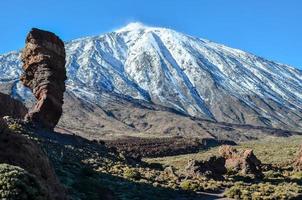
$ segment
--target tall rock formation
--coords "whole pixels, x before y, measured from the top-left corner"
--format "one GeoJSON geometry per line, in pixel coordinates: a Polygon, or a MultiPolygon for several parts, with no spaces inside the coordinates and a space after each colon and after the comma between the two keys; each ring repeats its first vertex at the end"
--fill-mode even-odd
{"type": "Polygon", "coordinates": [[[66,72],[65,65],[65,50],[63,41],[53,33],[33,28],[27,36],[25,48],[22,53],[23,68],[24,72],[20,79],[25,86],[30,88],[37,99],[37,103],[35,105],[28,113],[25,117],[26,120],[39,125],[45,128],[52,129],[56,126],[62,114],[63,96],[65,89],[66,72]]]}

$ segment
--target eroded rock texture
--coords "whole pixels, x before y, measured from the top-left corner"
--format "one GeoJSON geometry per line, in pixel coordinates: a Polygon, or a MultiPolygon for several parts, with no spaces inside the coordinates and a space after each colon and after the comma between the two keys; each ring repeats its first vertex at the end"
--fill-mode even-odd
{"type": "Polygon", "coordinates": [[[190,160],[188,163],[188,164],[185,169],[188,175],[192,177],[205,176],[209,178],[220,179],[222,179],[224,174],[228,173],[227,172],[227,170],[225,166],[225,158],[223,157],[218,156],[213,156],[211,157],[210,157],[206,160],[202,161],[194,160],[190,160]]]}
{"type": "Polygon", "coordinates": [[[244,175],[248,175],[249,174],[254,175],[257,177],[262,177],[261,165],[261,161],[255,156],[252,149],[250,149],[239,151],[235,148],[231,146],[227,145],[223,145],[225,146],[220,147],[219,151],[220,155],[224,157],[226,161],[225,165],[227,169],[231,170],[237,173],[240,173],[244,175]]]}
{"type": "Polygon", "coordinates": [[[26,115],[27,111],[27,108],[19,101],[14,99],[8,95],[6,94],[0,93],[0,117],[7,116],[11,116],[15,118],[22,118],[26,115]]]}
{"type": "Polygon", "coordinates": [[[63,96],[65,89],[66,72],[65,65],[65,50],[63,41],[53,33],[33,28],[29,33],[26,39],[26,46],[22,53],[22,57],[24,73],[21,77],[21,80],[24,85],[32,90],[38,102],[35,105],[28,113],[25,118],[27,120],[40,125],[45,128],[53,129],[58,122],[62,114],[63,96]]]}

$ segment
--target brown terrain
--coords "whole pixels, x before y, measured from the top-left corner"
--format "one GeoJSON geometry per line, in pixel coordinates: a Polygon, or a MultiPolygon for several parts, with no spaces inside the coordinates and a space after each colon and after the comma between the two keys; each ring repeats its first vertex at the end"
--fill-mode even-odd
{"type": "MultiPolygon", "coordinates": [[[[63,114],[58,123],[57,130],[67,133],[76,134],[91,140],[113,140],[122,137],[142,137],[146,138],[173,137],[178,136],[190,138],[211,138],[219,140],[223,140],[244,141],[263,138],[269,136],[276,136],[287,137],[293,135],[298,135],[302,134],[301,132],[273,128],[265,125],[260,126],[245,124],[238,124],[208,120],[189,116],[173,109],[158,105],[149,102],[133,99],[129,97],[113,93],[109,93],[104,91],[97,94],[95,101],[91,102],[84,98],[78,96],[67,88],[67,90],[64,94],[63,114]]],[[[14,82],[0,83],[0,92],[11,95],[15,97],[13,91],[16,86],[14,82]]],[[[24,100],[25,105],[29,108],[33,107],[35,100],[33,96],[29,99],[24,100]]]]}
{"type": "Polygon", "coordinates": [[[41,187],[42,187],[43,199],[52,200],[62,200],[66,199],[66,191],[60,183],[49,160],[39,145],[32,141],[25,135],[15,133],[9,129],[15,129],[17,125],[13,123],[12,124],[8,117],[6,121],[0,118],[0,163],[5,163],[11,165],[20,167],[36,177],[41,187]]]}
{"type": "Polygon", "coordinates": [[[290,131],[260,126],[233,124],[213,121],[187,116],[172,109],[141,101],[127,98],[123,96],[102,92],[97,103],[88,103],[84,100],[76,97],[72,92],[65,92],[65,103],[63,106],[63,115],[58,125],[58,128],[75,133],[89,139],[101,139],[110,140],[125,136],[144,137],[169,137],[178,136],[196,138],[213,138],[219,140],[224,140],[243,141],[262,138],[268,136],[281,136],[285,137],[293,135],[301,134],[300,132],[290,131]]]}
{"type": "MultiPolygon", "coordinates": [[[[216,199],[222,196],[221,192],[226,188],[237,186],[232,183],[239,176],[254,175],[252,183],[257,184],[258,179],[263,180],[264,176],[261,162],[255,155],[252,149],[247,149],[240,151],[230,146],[222,146],[219,151],[221,156],[212,156],[206,160],[190,160],[186,168],[178,171],[171,166],[155,166],[141,161],[141,157],[161,157],[199,152],[199,151],[224,144],[234,145],[238,142],[264,138],[268,136],[285,137],[302,134],[298,132],[259,126],[233,124],[225,122],[218,122],[189,116],[172,109],[143,101],[131,99],[125,96],[102,92],[96,102],[88,102],[78,97],[70,91],[65,92],[65,83],[66,77],[64,44],[59,38],[50,32],[34,29],[29,34],[26,40],[26,46],[22,57],[25,73],[21,78],[23,84],[31,89],[38,102],[27,100],[27,105],[34,105],[26,115],[27,109],[23,104],[5,94],[0,94],[0,104],[3,108],[0,113],[0,161],[1,179],[8,182],[0,182],[0,197],[6,199],[60,200],[72,198],[79,199],[134,199],[139,192],[138,200],[148,192],[148,199],[152,198],[152,193],[163,195],[158,199],[189,199],[216,199]],[[200,193],[195,191],[212,191],[216,194],[200,193]],[[212,187],[207,184],[215,180],[217,185],[212,187]],[[6,188],[5,184],[13,185],[13,189],[6,188]],[[20,180],[14,183],[16,175],[20,180]],[[25,120],[13,118],[22,118],[25,114],[25,120]],[[23,185],[17,183],[24,181],[23,185]],[[53,131],[57,124],[56,132],[53,131]],[[131,194],[130,190],[136,191],[131,194]],[[1,117],[7,115],[11,117],[1,117]]],[[[3,84],[0,88],[3,92],[10,94],[14,85],[3,84]]],[[[295,181],[297,190],[292,196],[301,198],[299,181],[295,181]]],[[[301,163],[301,154],[293,165],[299,172],[301,163]]],[[[237,199],[237,190],[234,195],[237,199]]],[[[286,178],[291,183],[292,179],[286,178]]],[[[249,187],[249,183],[243,187],[249,187]]]]}

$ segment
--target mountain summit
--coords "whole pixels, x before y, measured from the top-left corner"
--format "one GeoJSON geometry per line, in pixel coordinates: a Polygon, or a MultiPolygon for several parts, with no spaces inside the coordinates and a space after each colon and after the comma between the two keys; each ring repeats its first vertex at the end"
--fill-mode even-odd
{"type": "Polygon", "coordinates": [[[131,31],[141,29],[145,29],[150,28],[152,27],[149,27],[140,22],[132,22],[123,27],[115,31],[116,32],[120,32],[131,31]]]}
{"type": "MultiPolygon", "coordinates": [[[[146,26],[140,23],[132,23],[116,31],[99,36],[89,37],[73,40],[65,44],[67,59],[67,90],[88,104],[94,104],[104,99],[99,98],[100,94],[106,93],[124,97],[134,101],[138,100],[142,102],[153,104],[173,109],[182,114],[213,121],[262,126],[293,130],[302,130],[302,72],[290,66],[270,61],[243,51],[235,49],[203,39],[189,36],[170,29],[146,26]]],[[[21,63],[19,59],[19,52],[13,52],[0,56],[0,83],[13,83],[11,94],[18,98],[30,94],[20,86],[18,79],[21,72],[21,63]]]]}

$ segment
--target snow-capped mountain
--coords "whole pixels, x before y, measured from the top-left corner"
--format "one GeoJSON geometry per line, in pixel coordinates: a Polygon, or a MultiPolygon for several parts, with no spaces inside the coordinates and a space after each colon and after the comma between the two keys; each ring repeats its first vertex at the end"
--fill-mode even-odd
{"type": "MultiPolygon", "coordinates": [[[[257,125],[296,130],[302,130],[302,72],[290,66],[270,61],[243,51],[235,49],[207,40],[189,36],[170,29],[145,26],[139,23],[132,23],[114,32],[98,36],[77,39],[66,43],[68,82],[67,80],[68,90],[80,98],[90,103],[98,101],[97,95],[104,91],[114,94],[118,94],[164,106],[169,107],[191,116],[222,122],[257,125]]],[[[21,52],[13,52],[0,56],[0,82],[13,82],[12,95],[21,98],[25,95],[31,95],[18,82],[22,64],[19,58],[21,52]]]]}

